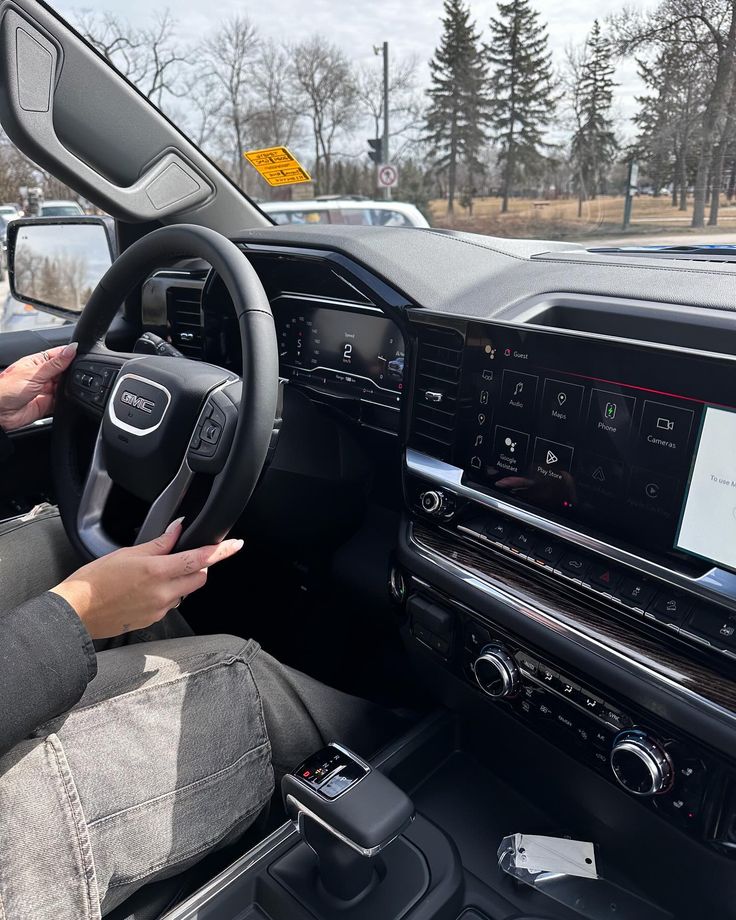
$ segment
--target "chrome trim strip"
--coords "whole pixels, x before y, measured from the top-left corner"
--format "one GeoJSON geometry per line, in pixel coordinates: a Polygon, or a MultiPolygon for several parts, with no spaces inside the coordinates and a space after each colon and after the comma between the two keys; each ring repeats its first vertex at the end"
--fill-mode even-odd
{"type": "Polygon", "coordinates": [[[313,821],[360,855],[366,858],[371,858],[379,853],[400,836],[414,820],[414,814],[410,817],[407,823],[394,835],[384,842],[374,847],[368,848],[360,846],[317,815],[305,805],[299,802],[291,795],[286,795],[286,802],[287,808],[291,807],[296,813],[296,826],[301,837],[306,842],[302,827],[305,816],[313,821]]]}
{"type": "Polygon", "coordinates": [[[165,914],[162,920],[193,920],[197,916],[197,912],[245,874],[257,863],[266,858],[277,849],[292,838],[296,839],[298,835],[296,828],[291,821],[286,821],[262,841],[234,862],[213,879],[195,892],[184,901],[165,914]]]}
{"type": "MultiPolygon", "coordinates": [[[[608,644],[558,618],[551,612],[524,598],[515,595],[499,585],[475,574],[451,559],[424,545],[415,535],[411,526],[409,534],[409,542],[413,550],[424,560],[442,571],[460,579],[468,586],[510,607],[523,618],[537,622],[557,632],[572,637],[576,642],[610,658],[614,658],[629,669],[636,669],[650,680],[666,687],[668,691],[687,698],[688,702],[709,710],[720,719],[736,725],[736,713],[703,697],[684,683],[684,676],[672,671],[672,677],[653,670],[635,657],[627,655],[608,644]]],[[[489,617],[480,614],[485,620],[489,617]]]]}
{"type": "Polygon", "coordinates": [[[9,438],[21,437],[30,433],[36,430],[48,427],[53,424],[53,416],[42,418],[22,427],[5,432],[9,438]]]}
{"type": "Polygon", "coordinates": [[[149,379],[136,374],[128,373],[118,379],[110,397],[108,402],[109,416],[111,422],[117,427],[127,432],[136,436],[145,436],[150,434],[157,430],[161,425],[171,403],[171,394],[169,390],[161,384],[149,379]],[[116,396],[121,385],[128,379],[137,380],[160,390],[165,393],[167,400],[166,405],[158,422],[150,428],[140,429],[134,427],[120,420],[115,413],[114,402],[116,396]]]}
{"type": "Polygon", "coordinates": [[[558,538],[573,542],[578,546],[600,554],[619,563],[633,567],[641,572],[712,601],[716,601],[736,611],[736,574],[715,567],[698,578],[693,578],[567,526],[547,519],[536,513],[519,508],[503,500],[463,484],[464,470],[408,447],[405,456],[405,463],[408,471],[437,485],[445,487],[460,496],[544,531],[558,538]]]}
{"type": "MultiPolygon", "coordinates": [[[[282,366],[288,369],[311,374],[317,371],[327,371],[338,374],[343,373],[354,378],[357,381],[366,381],[372,385],[375,389],[401,396],[403,391],[396,390],[378,385],[371,378],[358,374],[350,373],[326,366],[321,365],[313,368],[301,368],[297,366],[288,364],[284,362],[282,366]]],[[[301,382],[297,376],[296,382],[301,382]]],[[[334,382],[339,384],[339,380],[334,382]]]]}

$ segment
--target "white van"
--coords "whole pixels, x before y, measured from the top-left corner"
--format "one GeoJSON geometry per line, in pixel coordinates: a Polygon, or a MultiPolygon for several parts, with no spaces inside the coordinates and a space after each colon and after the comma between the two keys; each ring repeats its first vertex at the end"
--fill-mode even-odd
{"type": "Polygon", "coordinates": [[[408,203],[395,201],[378,201],[359,198],[328,198],[288,202],[276,201],[259,203],[259,207],[278,224],[305,224],[316,223],[429,228],[429,223],[416,206],[408,203]]]}

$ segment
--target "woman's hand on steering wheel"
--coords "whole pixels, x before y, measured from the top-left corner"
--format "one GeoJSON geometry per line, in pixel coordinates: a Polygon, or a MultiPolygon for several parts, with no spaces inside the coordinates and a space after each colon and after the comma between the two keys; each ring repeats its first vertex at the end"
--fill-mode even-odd
{"type": "Polygon", "coordinates": [[[117,550],[82,567],[51,590],[62,597],[74,608],[93,639],[109,638],[147,627],[160,620],[186,596],[204,586],[207,579],[208,567],[232,556],[242,548],[243,540],[228,539],[219,544],[172,554],[181,533],[183,522],[179,519],[171,524],[161,536],[149,542],[117,550]]]}
{"type": "Polygon", "coordinates": [[[54,407],[57,383],[74,359],[77,351],[77,342],[24,357],[15,362],[0,373],[0,428],[7,431],[23,427],[52,414],[54,407]]]}

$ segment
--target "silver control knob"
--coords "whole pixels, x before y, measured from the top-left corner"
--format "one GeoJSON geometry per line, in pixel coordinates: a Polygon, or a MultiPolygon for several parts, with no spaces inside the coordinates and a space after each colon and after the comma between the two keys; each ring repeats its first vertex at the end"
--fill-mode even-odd
{"type": "Polygon", "coordinates": [[[441,514],[445,506],[445,499],[442,493],[435,490],[428,490],[420,494],[420,501],[422,509],[429,514],[441,514]]]}
{"type": "Polygon", "coordinates": [[[610,756],[610,761],[613,772],[619,784],[633,794],[641,796],[651,796],[668,791],[672,784],[674,776],[674,768],[671,760],[663,745],[641,730],[633,729],[622,732],[616,737],[610,756]]]}
{"type": "Polygon", "coordinates": [[[485,646],[473,666],[476,681],[482,690],[488,695],[496,699],[507,698],[513,696],[518,692],[520,681],[520,671],[513,657],[503,646],[496,644],[485,646]]]}

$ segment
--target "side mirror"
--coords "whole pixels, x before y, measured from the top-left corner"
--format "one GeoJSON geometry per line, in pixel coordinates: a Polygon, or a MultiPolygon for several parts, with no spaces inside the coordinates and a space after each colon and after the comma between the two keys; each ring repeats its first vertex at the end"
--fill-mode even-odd
{"type": "Polygon", "coordinates": [[[97,217],[76,217],[72,218],[23,218],[10,221],[7,231],[7,259],[10,288],[13,297],[47,312],[65,316],[80,314],[94,289],[116,257],[114,223],[111,218],[97,217]]]}

